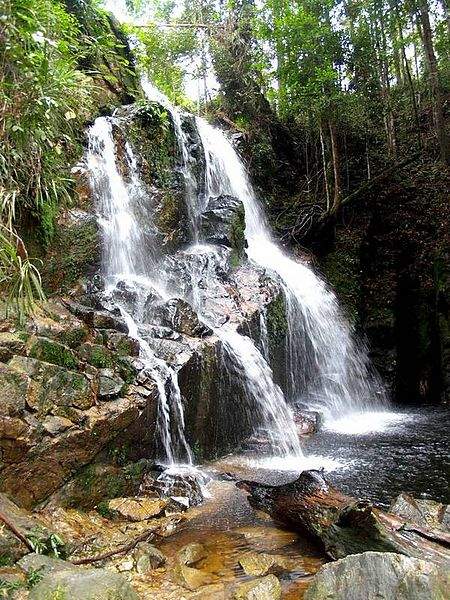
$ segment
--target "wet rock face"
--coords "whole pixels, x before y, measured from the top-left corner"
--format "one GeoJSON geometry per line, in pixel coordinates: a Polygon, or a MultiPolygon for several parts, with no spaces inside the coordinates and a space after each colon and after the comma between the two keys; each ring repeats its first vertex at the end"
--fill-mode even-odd
{"type": "MultiPolygon", "coordinates": [[[[137,377],[139,366],[135,357],[126,354],[136,354],[136,345],[123,332],[111,329],[111,325],[123,326],[115,316],[76,306],[74,310],[84,318],[80,319],[60,303],[51,301],[26,324],[28,332],[14,333],[7,337],[8,363],[0,362],[0,446],[1,454],[0,475],[1,489],[27,507],[45,498],[88,463],[120,433],[125,439],[129,426],[145,429],[150,439],[153,435],[155,404],[154,381],[146,381],[142,391],[130,385],[137,377]],[[95,329],[93,322],[109,327],[95,329]],[[12,350],[20,353],[11,355],[12,350]]],[[[134,431],[129,434],[136,440],[134,431]]]]}
{"type": "Polygon", "coordinates": [[[442,504],[433,500],[417,499],[406,493],[402,493],[392,502],[389,512],[395,514],[420,527],[435,529],[440,529],[450,533],[450,506],[442,504]]]}
{"type": "Polygon", "coordinates": [[[335,562],[324,565],[315,576],[304,597],[307,600],[364,600],[371,598],[383,600],[425,600],[445,598],[450,584],[450,575],[447,569],[425,561],[393,553],[366,552],[362,554],[351,555],[335,562]]]}
{"type": "Polygon", "coordinates": [[[213,244],[223,245],[242,250],[244,246],[244,210],[241,201],[232,196],[224,195],[210,199],[205,210],[202,212],[202,232],[206,241],[213,244]]]}
{"type": "Polygon", "coordinates": [[[164,303],[149,308],[146,318],[149,322],[156,323],[164,327],[170,328],[177,332],[193,337],[204,337],[212,334],[212,330],[208,326],[201,322],[197,314],[188,302],[180,298],[172,298],[164,303]]]}
{"type": "MultiPolygon", "coordinates": [[[[189,241],[189,221],[185,204],[183,179],[178,169],[179,161],[179,153],[174,133],[174,129],[170,114],[160,105],[154,102],[149,102],[144,106],[138,107],[134,105],[123,107],[118,114],[121,118],[121,127],[115,131],[115,137],[118,145],[124,147],[126,140],[130,143],[137,158],[140,175],[146,187],[148,207],[152,209],[152,221],[155,225],[148,233],[148,250],[152,253],[155,247],[165,253],[189,241]]],[[[126,170],[125,161],[121,161],[121,170],[126,170]]]]}

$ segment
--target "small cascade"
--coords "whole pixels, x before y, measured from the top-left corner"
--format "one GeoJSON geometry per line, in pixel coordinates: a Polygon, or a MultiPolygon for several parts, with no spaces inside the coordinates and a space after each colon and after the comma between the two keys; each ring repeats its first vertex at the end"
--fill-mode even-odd
{"type": "Polygon", "coordinates": [[[340,310],[334,293],[308,266],[289,257],[272,239],[265,217],[259,206],[242,162],[230,142],[220,130],[209,125],[205,120],[198,118],[197,123],[207,162],[206,188],[211,196],[228,194],[242,200],[245,210],[247,254],[250,259],[277,277],[284,289],[288,326],[287,354],[288,358],[288,373],[293,401],[323,412],[326,418],[332,420],[347,414],[369,410],[382,406],[386,401],[383,386],[371,369],[366,349],[354,343],[351,330],[340,310]]]}
{"type": "Polygon", "coordinates": [[[279,386],[274,383],[272,371],[263,356],[257,348],[253,340],[230,329],[223,328],[216,331],[224,345],[225,350],[229,357],[232,368],[233,374],[239,378],[243,384],[249,401],[249,410],[253,410],[253,420],[256,429],[266,435],[273,453],[282,457],[300,457],[302,454],[298,436],[290,409],[279,386]]]}
{"type": "Polygon", "coordinates": [[[158,391],[159,400],[157,421],[162,461],[167,464],[182,463],[192,464],[192,454],[184,434],[184,411],[176,372],[154,354],[148,343],[139,333],[139,324],[143,306],[150,295],[165,296],[164,283],[160,281],[154,240],[152,235],[151,202],[139,177],[136,160],[129,144],[125,144],[128,182],[118,170],[112,126],[120,126],[113,118],[99,117],[88,131],[89,144],[86,159],[92,189],[98,205],[99,222],[103,232],[103,267],[105,275],[105,299],[118,309],[128,325],[129,336],[139,341],[140,356],[150,377],[155,381],[158,391]],[[127,302],[123,289],[131,293],[132,302],[127,302]],[[142,227],[142,221],[151,226],[142,227]]]}

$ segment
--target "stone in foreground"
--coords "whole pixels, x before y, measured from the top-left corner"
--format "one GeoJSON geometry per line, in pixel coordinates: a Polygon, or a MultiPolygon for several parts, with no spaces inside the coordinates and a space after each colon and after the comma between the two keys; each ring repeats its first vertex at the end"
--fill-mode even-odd
{"type": "Polygon", "coordinates": [[[268,575],[265,577],[256,579],[240,584],[237,588],[234,595],[234,600],[280,600],[282,592],[281,585],[277,577],[273,575],[268,575]]]}
{"type": "Polygon", "coordinates": [[[173,578],[174,582],[192,591],[196,590],[203,586],[211,584],[213,581],[213,577],[204,571],[181,564],[178,564],[173,571],[173,578]]]}
{"type": "Polygon", "coordinates": [[[108,502],[108,509],[118,516],[134,522],[142,521],[158,515],[163,511],[167,504],[167,501],[160,499],[156,499],[141,497],[137,497],[133,498],[116,498],[108,502]]]}
{"type": "Polygon", "coordinates": [[[450,510],[449,505],[445,505],[432,500],[420,499],[415,498],[403,491],[394,501],[391,505],[389,511],[420,527],[439,529],[450,533],[450,510]]]}
{"type": "Polygon", "coordinates": [[[79,569],[71,568],[66,570],[62,570],[46,575],[30,592],[29,600],[47,600],[55,598],[66,598],[72,600],[109,600],[113,599],[128,600],[138,600],[138,596],[123,576],[101,569],[79,569]]]}
{"type": "Polygon", "coordinates": [[[450,570],[425,561],[393,553],[367,552],[361,554],[351,555],[335,562],[326,564],[318,571],[305,595],[303,600],[443,600],[448,597],[448,591],[450,587],[450,570]]]}
{"type": "Polygon", "coordinates": [[[190,566],[198,562],[206,557],[206,552],[205,548],[202,544],[193,542],[181,548],[177,554],[178,559],[179,563],[190,566]]]}

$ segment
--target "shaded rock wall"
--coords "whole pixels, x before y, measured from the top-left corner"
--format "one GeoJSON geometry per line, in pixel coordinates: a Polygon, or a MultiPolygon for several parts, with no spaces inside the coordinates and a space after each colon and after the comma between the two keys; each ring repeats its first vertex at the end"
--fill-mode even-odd
{"type": "Polygon", "coordinates": [[[422,165],[412,173],[399,173],[374,196],[346,211],[343,224],[337,225],[334,239],[319,259],[323,272],[334,287],[347,312],[360,334],[367,337],[373,361],[392,391],[394,399],[407,403],[446,401],[449,396],[449,351],[450,343],[448,330],[449,284],[448,261],[449,252],[447,190],[448,179],[430,165],[422,165]]]}

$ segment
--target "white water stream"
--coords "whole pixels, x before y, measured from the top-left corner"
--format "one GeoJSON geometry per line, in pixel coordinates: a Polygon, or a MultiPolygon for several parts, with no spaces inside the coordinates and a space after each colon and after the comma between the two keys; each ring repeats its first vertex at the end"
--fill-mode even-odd
{"type": "MultiPolygon", "coordinates": [[[[144,226],[138,217],[143,214],[150,216],[148,209],[149,198],[139,177],[135,158],[130,145],[126,145],[126,159],[129,172],[128,184],[118,169],[113,131],[114,119],[100,116],[88,131],[89,143],[86,162],[92,188],[98,204],[99,220],[103,235],[103,266],[105,277],[106,295],[113,296],[119,284],[142,299],[139,304],[143,304],[150,293],[157,293],[163,298],[166,294],[158,274],[155,245],[146,243],[146,230],[151,230],[151,221],[144,226]],[[157,276],[152,280],[149,275],[157,276]]],[[[184,434],[184,411],[176,372],[154,354],[148,343],[139,333],[139,324],[129,312],[125,303],[114,297],[113,301],[127,324],[129,336],[139,341],[140,357],[157,387],[159,398],[157,425],[162,450],[161,459],[167,463],[192,463],[192,454],[184,434]]]]}
{"type": "Polygon", "coordinates": [[[371,369],[365,347],[355,343],[350,327],[341,313],[335,295],[322,279],[308,266],[288,256],[273,239],[264,215],[256,198],[243,164],[232,145],[221,130],[213,127],[204,120],[197,118],[197,125],[203,144],[207,161],[207,195],[214,196],[228,194],[242,200],[245,210],[247,254],[250,259],[278,278],[284,290],[288,329],[288,374],[291,385],[292,400],[324,414],[327,422],[355,413],[362,413],[384,405],[386,401],[383,387],[371,369]]]}

